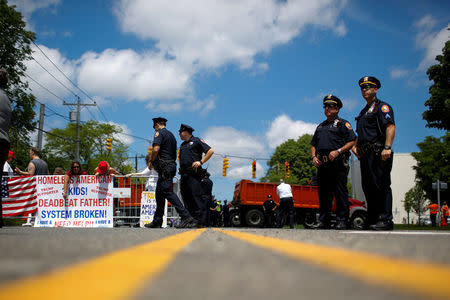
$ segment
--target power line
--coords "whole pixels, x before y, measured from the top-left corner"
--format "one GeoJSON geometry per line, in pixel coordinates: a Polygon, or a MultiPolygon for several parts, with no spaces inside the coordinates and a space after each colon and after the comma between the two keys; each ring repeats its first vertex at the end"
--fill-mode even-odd
{"type": "Polygon", "coordinates": [[[47,88],[41,84],[29,75],[26,72],[25,75],[33,81],[42,88],[52,95],[64,102],[64,100],[60,97],[58,96],[47,88]]]}
{"type": "Polygon", "coordinates": [[[33,127],[33,128],[39,131],[41,131],[52,136],[53,136],[66,140],[66,141],[75,142],[75,140],[68,138],[57,135],[47,131],[34,126],[33,127]]]}
{"type": "Polygon", "coordinates": [[[270,160],[270,158],[262,158],[250,157],[240,156],[224,154],[219,153],[215,152],[214,154],[225,157],[229,157],[245,159],[258,160],[270,160]]]}

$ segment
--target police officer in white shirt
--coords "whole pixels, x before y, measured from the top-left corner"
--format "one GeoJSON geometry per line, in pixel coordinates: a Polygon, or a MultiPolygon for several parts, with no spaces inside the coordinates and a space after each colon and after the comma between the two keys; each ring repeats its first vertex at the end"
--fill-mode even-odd
{"type": "Polygon", "coordinates": [[[290,223],[290,228],[293,229],[294,227],[294,215],[293,196],[291,188],[291,186],[283,181],[283,179],[280,179],[281,184],[277,186],[277,193],[280,199],[280,204],[278,210],[277,221],[277,225],[280,229],[283,225],[282,222],[283,216],[287,213],[289,213],[290,223]]]}

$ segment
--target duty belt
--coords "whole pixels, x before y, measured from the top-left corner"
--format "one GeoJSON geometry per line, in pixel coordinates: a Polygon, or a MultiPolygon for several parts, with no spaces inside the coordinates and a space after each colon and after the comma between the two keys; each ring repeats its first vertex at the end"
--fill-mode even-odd
{"type": "Polygon", "coordinates": [[[383,145],[379,143],[367,143],[360,146],[357,146],[358,155],[361,157],[365,156],[371,152],[373,151],[376,155],[380,155],[380,154],[383,149],[383,145]]]}
{"type": "Polygon", "coordinates": [[[328,155],[324,155],[318,154],[316,156],[322,163],[326,163],[331,161],[330,159],[329,161],[328,155]]]}

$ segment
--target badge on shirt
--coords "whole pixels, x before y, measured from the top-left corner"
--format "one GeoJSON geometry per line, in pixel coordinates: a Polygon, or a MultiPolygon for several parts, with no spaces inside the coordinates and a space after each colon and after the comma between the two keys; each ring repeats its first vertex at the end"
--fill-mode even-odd
{"type": "Polygon", "coordinates": [[[189,141],[189,145],[192,145],[193,144],[192,140],[190,143],[189,141]]]}
{"type": "Polygon", "coordinates": [[[375,107],[375,101],[370,107],[366,114],[368,113],[372,113],[375,107]]]}
{"type": "Polygon", "coordinates": [[[387,113],[390,111],[390,110],[388,105],[383,105],[381,108],[382,112],[387,113]]]}
{"type": "Polygon", "coordinates": [[[336,128],[339,122],[339,119],[335,119],[334,122],[333,127],[335,127],[336,128]]]}
{"type": "Polygon", "coordinates": [[[158,137],[159,135],[159,131],[157,131],[154,136],[154,138],[158,137]]]}
{"type": "Polygon", "coordinates": [[[349,130],[352,130],[352,127],[350,123],[348,122],[346,122],[345,125],[349,130]]]}

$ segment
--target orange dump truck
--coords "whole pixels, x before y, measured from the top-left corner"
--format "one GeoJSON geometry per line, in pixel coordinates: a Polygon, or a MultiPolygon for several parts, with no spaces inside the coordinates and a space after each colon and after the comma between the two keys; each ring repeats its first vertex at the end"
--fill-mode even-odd
{"type": "MultiPolygon", "coordinates": [[[[262,206],[268,195],[272,195],[274,201],[279,205],[280,200],[277,194],[276,189],[278,184],[272,183],[259,183],[248,180],[242,180],[236,183],[232,202],[230,208],[230,223],[233,226],[240,226],[261,227],[264,223],[264,216],[262,206]]],[[[297,224],[303,224],[306,228],[310,228],[316,222],[316,218],[319,212],[318,186],[313,186],[297,185],[291,184],[294,202],[295,217],[297,224]]],[[[366,224],[366,219],[367,211],[364,202],[349,197],[349,209],[350,225],[356,229],[362,229],[366,224]]],[[[333,201],[333,211],[335,211],[335,201],[333,201]]]]}

